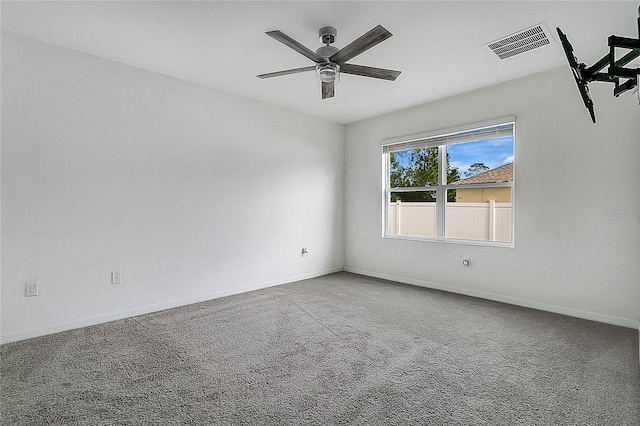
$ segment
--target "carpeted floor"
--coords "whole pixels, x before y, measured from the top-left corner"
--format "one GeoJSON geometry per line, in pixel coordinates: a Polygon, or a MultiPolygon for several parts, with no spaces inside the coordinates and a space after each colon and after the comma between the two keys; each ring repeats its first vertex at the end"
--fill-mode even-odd
{"type": "Polygon", "coordinates": [[[345,273],[340,273],[86,328],[3,345],[1,349],[1,411],[3,425],[177,425],[248,424],[379,425],[640,425],[640,372],[638,356],[638,331],[345,273]]]}

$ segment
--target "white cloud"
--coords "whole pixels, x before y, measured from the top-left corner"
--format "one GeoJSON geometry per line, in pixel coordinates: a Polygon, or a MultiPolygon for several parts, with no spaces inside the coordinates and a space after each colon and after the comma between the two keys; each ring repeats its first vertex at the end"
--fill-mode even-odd
{"type": "Polygon", "coordinates": [[[508,164],[514,162],[514,156],[512,155],[510,156],[508,156],[503,162],[503,164],[508,164]]]}
{"type": "Polygon", "coordinates": [[[448,164],[452,167],[453,167],[457,168],[460,172],[465,171],[470,167],[470,163],[466,163],[459,161],[452,161],[448,164]]]}

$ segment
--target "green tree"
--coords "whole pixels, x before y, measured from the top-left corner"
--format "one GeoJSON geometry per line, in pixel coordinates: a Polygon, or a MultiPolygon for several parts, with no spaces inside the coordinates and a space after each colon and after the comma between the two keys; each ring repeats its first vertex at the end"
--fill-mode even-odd
{"type": "Polygon", "coordinates": [[[469,168],[468,170],[464,172],[465,179],[466,178],[471,177],[486,171],[490,169],[490,168],[483,163],[473,163],[469,168]]]}
{"type": "MultiPolygon", "coordinates": [[[[390,183],[391,187],[414,187],[437,186],[439,181],[438,178],[438,147],[414,149],[407,158],[405,166],[401,165],[395,153],[391,153],[390,158],[390,183]]],[[[423,191],[419,192],[396,193],[392,194],[391,201],[416,201],[431,202],[435,201],[435,192],[423,191]]],[[[458,169],[449,165],[449,158],[447,154],[447,182],[452,182],[460,179],[458,169]]],[[[449,191],[448,197],[448,201],[455,201],[455,191],[449,191]]]]}
{"type": "MultiPolygon", "coordinates": [[[[451,167],[449,161],[449,155],[447,152],[447,182],[450,183],[460,180],[459,172],[457,167],[451,167]]],[[[449,190],[447,196],[447,202],[456,202],[456,190],[449,190]]]]}
{"type": "Polygon", "coordinates": [[[405,168],[401,166],[397,158],[396,157],[396,153],[392,152],[390,155],[390,187],[401,187],[408,186],[406,177],[407,173],[405,168]]]}
{"type": "Polygon", "coordinates": [[[438,184],[438,148],[425,148],[423,149],[416,149],[411,152],[409,172],[409,179],[412,187],[421,186],[434,186],[438,184]]]}

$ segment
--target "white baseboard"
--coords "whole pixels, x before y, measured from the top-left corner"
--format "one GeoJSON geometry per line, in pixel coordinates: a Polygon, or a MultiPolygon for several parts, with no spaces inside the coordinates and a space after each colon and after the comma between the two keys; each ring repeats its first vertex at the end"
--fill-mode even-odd
{"type": "Polygon", "coordinates": [[[405,277],[376,272],[357,269],[358,268],[344,267],[345,271],[358,274],[423,287],[445,291],[509,304],[519,306],[565,315],[578,318],[600,322],[639,330],[640,336],[640,321],[633,319],[618,317],[554,305],[480,291],[450,286],[433,282],[405,277]]]}
{"type": "Polygon", "coordinates": [[[338,267],[325,270],[292,276],[274,280],[256,283],[248,286],[239,287],[202,295],[178,299],[171,300],[163,302],[110,313],[83,318],[67,322],[42,327],[2,334],[0,337],[1,344],[32,338],[113,321],[187,305],[232,295],[270,287],[297,281],[313,278],[337,272],[343,271],[343,267],[338,267]]]}

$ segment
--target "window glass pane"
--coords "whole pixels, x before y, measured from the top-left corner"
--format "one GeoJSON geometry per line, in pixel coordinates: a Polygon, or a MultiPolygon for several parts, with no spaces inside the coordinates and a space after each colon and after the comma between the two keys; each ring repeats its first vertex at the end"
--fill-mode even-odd
{"type": "Polygon", "coordinates": [[[433,148],[425,148],[394,152],[389,153],[389,169],[390,173],[389,180],[391,188],[404,187],[413,187],[438,186],[438,147],[433,148]]]}
{"type": "Polygon", "coordinates": [[[479,126],[475,129],[418,135],[404,140],[394,139],[383,145],[382,150],[388,173],[385,194],[388,204],[385,208],[386,235],[410,236],[432,238],[438,240],[461,240],[490,243],[512,243],[513,239],[514,121],[502,124],[479,126]]]}
{"type": "Polygon", "coordinates": [[[448,173],[447,184],[480,184],[499,182],[509,182],[513,180],[514,142],[513,136],[499,138],[487,139],[478,141],[447,145],[447,152],[448,165],[451,170],[457,169],[458,174],[448,173]]]}
{"type": "Polygon", "coordinates": [[[388,209],[388,234],[415,236],[430,237],[436,237],[436,202],[437,196],[436,191],[416,191],[414,192],[392,192],[390,197],[391,199],[388,209]]]}
{"type": "Polygon", "coordinates": [[[512,187],[479,187],[448,190],[448,200],[446,208],[445,238],[468,240],[512,243],[512,187]]]}

